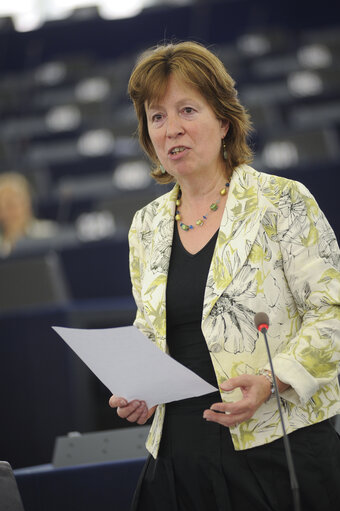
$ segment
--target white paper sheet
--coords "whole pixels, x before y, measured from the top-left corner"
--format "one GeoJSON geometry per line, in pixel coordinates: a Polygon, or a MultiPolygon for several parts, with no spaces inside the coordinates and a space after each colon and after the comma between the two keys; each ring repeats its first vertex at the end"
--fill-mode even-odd
{"type": "Polygon", "coordinates": [[[135,399],[144,400],[150,409],[153,405],[203,395],[216,391],[217,389],[163,352],[141,333],[137,328],[132,326],[119,328],[101,329],[78,329],[59,327],[52,327],[113,394],[123,397],[129,401],[135,399]]]}

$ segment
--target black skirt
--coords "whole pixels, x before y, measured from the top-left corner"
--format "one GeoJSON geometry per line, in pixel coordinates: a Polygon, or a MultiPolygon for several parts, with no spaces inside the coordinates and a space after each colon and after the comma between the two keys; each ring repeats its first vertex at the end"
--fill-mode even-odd
{"type": "MultiPolygon", "coordinates": [[[[134,496],[131,511],[294,511],[290,482],[282,438],[269,444],[242,451],[235,451],[228,428],[206,421],[202,418],[203,410],[196,409],[181,410],[169,408],[166,414],[159,455],[156,460],[151,456],[147,459],[134,496]]],[[[318,424],[303,428],[289,435],[291,448],[300,489],[301,511],[340,511],[340,443],[338,435],[328,420],[318,424]]]]}

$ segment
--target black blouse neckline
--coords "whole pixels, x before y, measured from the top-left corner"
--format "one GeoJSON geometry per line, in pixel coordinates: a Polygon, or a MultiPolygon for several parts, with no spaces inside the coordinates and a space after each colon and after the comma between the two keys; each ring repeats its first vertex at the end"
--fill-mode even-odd
{"type": "Polygon", "coordinates": [[[207,250],[208,250],[211,244],[214,243],[215,245],[219,230],[218,228],[217,230],[204,246],[197,252],[193,254],[186,250],[186,249],[182,243],[179,233],[179,228],[175,226],[175,235],[176,241],[179,246],[186,256],[193,258],[203,253],[207,250]]]}

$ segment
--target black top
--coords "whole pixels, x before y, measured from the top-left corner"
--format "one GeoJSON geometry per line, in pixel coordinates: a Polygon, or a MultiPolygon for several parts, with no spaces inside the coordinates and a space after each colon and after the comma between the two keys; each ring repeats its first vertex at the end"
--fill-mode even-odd
{"type": "MultiPolygon", "coordinates": [[[[201,328],[202,313],[205,288],[210,265],[216,242],[218,231],[200,251],[193,255],[186,251],[181,242],[176,225],[175,227],[168,276],[166,296],[167,322],[167,342],[170,354],[176,360],[190,369],[211,384],[217,387],[217,383],[209,352],[201,328]]],[[[186,408],[189,412],[195,409],[203,410],[209,405],[221,399],[219,393],[213,393],[203,396],[177,401],[167,405],[167,411],[186,408]]]]}

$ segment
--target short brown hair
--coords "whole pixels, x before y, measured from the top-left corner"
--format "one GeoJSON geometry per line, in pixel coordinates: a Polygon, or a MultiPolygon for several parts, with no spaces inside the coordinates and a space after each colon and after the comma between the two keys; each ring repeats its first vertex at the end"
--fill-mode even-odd
{"type": "Polygon", "coordinates": [[[157,167],[158,160],[149,136],[145,108],[145,102],[157,101],[164,95],[170,75],[174,75],[188,85],[195,88],[208,102],[219,120],[229,120],[229,130],[225,138],[228,157],[227,164],[232,170],[240,164],[252,162],[252,152],[247,142],[247,137],[251,130],[251,124],[249,116],[244,107],[240,104],[235,87],[235,83],[217,56],[200,44],[191,41],[174,44],[170,44],[153,47],[142,54],[139,58],[129,80],[128,91],[134,105],[138,120],[138,132],[140,144],[155,165],[151,175],[160,183],[168,183],[174,180],[168,173],[162,174],[157,167]]]}

